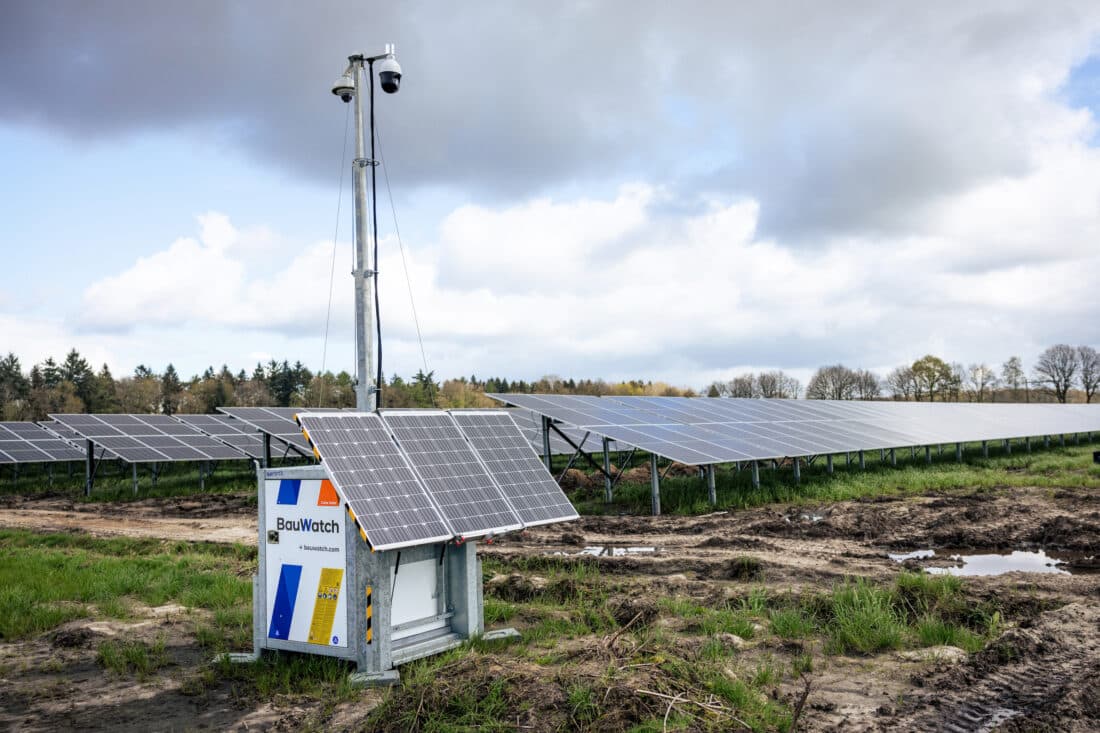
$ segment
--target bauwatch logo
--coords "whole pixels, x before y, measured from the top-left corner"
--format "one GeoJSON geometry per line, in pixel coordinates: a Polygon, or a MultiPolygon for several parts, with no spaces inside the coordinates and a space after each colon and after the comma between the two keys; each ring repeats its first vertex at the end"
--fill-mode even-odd
{"type": "Polygon", "coordinates": [[[276,529],[280,531],[297,532],[323,533],[328,534],[341,532],[338,520],[328,520],[328,521],[306,518],[290,520],[279,517],[276,521],[276,529]]]}

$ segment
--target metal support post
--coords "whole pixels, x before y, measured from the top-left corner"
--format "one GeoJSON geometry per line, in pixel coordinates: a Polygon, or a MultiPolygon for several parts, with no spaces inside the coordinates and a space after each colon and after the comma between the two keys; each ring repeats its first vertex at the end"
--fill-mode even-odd
{"type": "Polygon", "coordinates": [[[956,443],[956,458],[957,462],[962,463],[963,461],[963,448],[962,443],[956,443]]]}
{"type": "Polygon", "coordinates": [[[896,450],[892,447],[889,452],[890,460],[891,465],[895,467],[897,466],[896,450]]]}
{"type": "Polygon", "coordinates": [[[827,474],[832,475],[834,471],[834,463],[832,454],[828,454],[826,458],[826,466],[827,474]]]}
{"type": "Polygon", "coordinates": [[[988,442],[983,440],[982,443],[982,448],[983,458],[989,458],[988,442]]]}
{"type": "Polygon", "coordinates": [[[1079,445],[1079,441],[1080,435],[1079,433],[1074,433],[1074,443],[1075,445],[1079,445]]]}
{"type": "Polygon", "coordinates": [[[925,460],[926,464],[932,464],[931,446],[925,445],[925,460]]]}
{"type": "Polygon", "coordinates": [[[1007,438],[1004,442],[1004,447],[1006,455],[1011,455],[1011,440],[1007,438]]]}
{"type": "Polygon", "coordinates": [[[132,473],[133,493],[136,497],[138,494],[138,490],[139,486],[138,479],[138,470],[137,463],[131,464],[132,468],[132,473]]]}
{"type": "Polygon", "coordinates": [[[943,454],[944,444],[937,444],[937,452],[938,456],[942,456],[943,454]]]}
{"type": "Polygon", "coordinates": [[[1044,448],[1049,449],[1051,441],[1050,442],[1050,437],[1051,436],[1048,435],[1044,436],[1044,448]]]}
{"type": "Polygon", "coordinates": [[[605,437],[602,439],[603,455],[603,460],[605,487],[605,503],[611,503],[613,499],[612,489],[613,489],[610,466],[610,461],[609,438],[605,437]]]}
{"type": "Polygon", "coordinates": [[[880,449],[880,462],[883,463],[886,461],[886,454],[885,449],[880,449]]]}
{"type": "Polygon", "coordinates": [[[708,491],[708,499],[712,507],[717,505],[715,471],[715,466],[712,464],[705,467],[708,491]]]}
{"type": "Polygon", "coordinates": [[[660,496],[660,476],[658,470],[658,459],[656,454],[651,454],[650,460],[651,476],[651,505],[653,517],[661,515],[660,496]]]}
{"type": "Polygon", "coordinates": [[[793,471],[794,479],[796,484],[800,483],[801,476],[800,465],[800,460],[797,456],[793,460],[793,471]]]}
{"type": "Polygon", "coordinates": [[[85,481],[85,495],[90,497],[94,479],[94,446],[91,440],[86,440],[85,481]]]}
{"type": "Polygon", "coordinates": [[[1065,436],[1066,435],[1062,434],[1058,437],[1060,437],[1060,447],[1064,448],[1066,446],[1065,437],[1065,436]]]}
{"type": "Polygon", "coordinates": [[[911,461],[915,461],[916,454],[916,450],[915,446],[911,446],[910,450],[911,452],[911,461]]]}
{"type": "Polygon", "coordinates": [[[271,458],[271,437],[269,433],[262,433],[263,451],[263,468],[270,468],[272,463],[271,458]]]}
{"type": "Polygon", "coordinates": [[[863,450],[860,450],[858,454],[859,466],[861,470],[865,470],[866,468],[865,454],[863,450]]]}
{"type": "Polygon", "coordinates": [[[547,470],[552,473],[551,466],[550,432],[550,418],[541,415],[542,439],[544,460],[547,470]]]}
{"type": "Polygon", "coordinates": [[[759,466],[758,461],[754,460],[751,462],[752,486],[757,489],[761,486],[760,485],[759,466]]]}
{"type": "Polygon", "coordinates": [[[846,463],[846,467],[850,467],[852,461],[851,460],[851,453],[848,451],[846,451],[845,454],[846,463]]]}
{"type": "Polygon", "coordinates": [[[1030,454],[1031,452],[1031,441],[1030,437],[1026,437],[1025,442],[1026,452],[1030,454]]]}

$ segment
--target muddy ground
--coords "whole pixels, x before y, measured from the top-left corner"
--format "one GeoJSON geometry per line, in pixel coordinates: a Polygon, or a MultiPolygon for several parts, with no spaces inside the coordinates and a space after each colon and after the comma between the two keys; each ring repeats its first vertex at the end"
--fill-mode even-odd
{"type": "MultiPolygon", "coordinates": [[[[793,507],[779,506],[694,517],[586,517],[572,523],[533,529],[480,548],[483,556],[504,565],[535,555],[598,563],[603,575],[640,596],[681,595],[707,603],[740,595],[763,583],[773,592],[823,592],[848,577],[860,576],[888,583],[904,565],[887,556],[934,548],[935,557],[904,562],[907,567],[945,567],[957,565],[949,556],[1044,549],[1067,573],[1012,573],[967,579],[967,589],[976,602],[995,599],[1004,612],[1004,633],[981,652],[969,656],[953,648],[883,653],[867,657],[824,655],[816,662],[798,730],[1092,731],[1100,729],[1100,497],[1080,488],[954,492],[793,507]],[[747,577],[745,557],[759,562],[747,577]]],[[[353,728],[384,693],[367,690],[354,702],[328,709],[321,702],[298,698],[260,701],[236,698],[228,683],[192,689],[193,672],[205,662],[192,634],[197,611],[175,607],[149,610],[134,622],[74,622],[38,638],[0,646],[0,728],[21,730],[112,729],[293,729],[312,723],[331,729],[353,728]],[[98,641],[118,634],[165,639],[171,663],[144,679],[121,679],[105,672],[94,660],[98,641]]],[[[255,543],[255,510],[252,496],[205,496],[104,505],[76,503],[62,497],[4,497],[0,502],[0,526],[143,537],[255,543]]],[[[802,652],[767,638],[750,642],[743,653],[781,659],[802,652]]],[[[775,690],[779,698],[796,701],[802,684],[790,678],[775,690]]]]}

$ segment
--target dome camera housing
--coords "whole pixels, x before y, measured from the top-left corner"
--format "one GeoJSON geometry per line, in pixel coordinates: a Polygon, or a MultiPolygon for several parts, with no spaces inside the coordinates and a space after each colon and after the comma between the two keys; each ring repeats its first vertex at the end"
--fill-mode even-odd
{"type": "Polygon", "coordinates": [[[333,85],[332,90],[333,94],[340,97],[344,103],[349,103],[354,96],[354,82],[350,75],[346,74],[338,79],[333,85]]]}
{"type": "Polygon", "coordinates": [[[393,56],[389,56],[382,60],[379,66],[379,73],[380,83],[384,92],[392,94],[399,90],[402,73],[400,65],[393,56]]]}

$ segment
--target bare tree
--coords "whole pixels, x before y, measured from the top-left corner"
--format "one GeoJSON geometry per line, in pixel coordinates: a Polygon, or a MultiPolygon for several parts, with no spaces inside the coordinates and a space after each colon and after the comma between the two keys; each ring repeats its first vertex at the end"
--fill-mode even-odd
{"type": "Polygon", "coordinates": [[[797,399],[801,389],[800,382],[781,370],[776,371],[762,372],[756,377],[756,384],[755,395],[764,398],[797,399]]]}
{"type": "Polygon", "coordinates": [[[882,382],[873,372],[864,369],[856,370],[856,384],[855,388],[856,398],[862,400],[874,400],[880,397],[882,389],[882,382]]]}
{"type": "Polygon", "coordinates": [[[758,396],[756,389],[756,379],[752,372],[747,374],[738,376],[731,380],[728,385],[728,392],[730,397],[737,398],[750,398],[758,396]]]}
{"type": "Polygon", "coordinates": [[[853,399],[856,391],[859,375],[851,369],[841,364],[820,367],[811,378],[807,388],[806,395],[807,399],[843,400],[853,399]]]}
{"type": "Polygon", "coordinates": [[[985,402],[987,398],[991,399],[997,384],[997,378],[993,369],[982,362],[981,364],[971,364],[968,368],[966,374],[966,385],[971,401],[985,402]]]}
{"type": "Polygon", "coordinates": [[[908,366],[902,366],[891,371],[886,380],[888,386],[895,400],[908,400],[916,396],[916,380],[912,368],[908,366]]]}
{"type": "Polygon", "coordinates": [[[1048,348],[1041,354],[1034,368],[1036,382],[1043,383],[1060,403],[1066,403],[1068,394],[1080,367],[1080,363],[1077,350],[1067,344],[1059,344],[1048,348]]]}
{"type": "Polygon", "coordinates": [[[1030,396],[1027,379],[1023,368],[1022,361],[1019,356],[1011,356],[1002,366],[1002,378],[1004,385],[1011,390],[1010,400],[1018,403],[1020,389],[1023,388],[1025,395],[1025,401],[1030,402],[1030,396]]]}
{"type": "Polygon", "coordinates": [[[1100,388],[1100,352],[1089,346],[1079,346],[1077,350],[1080,364],[1080,381],[1086,397],[1086,403],[1091,403],[1092,398],[1100,388]]]}

